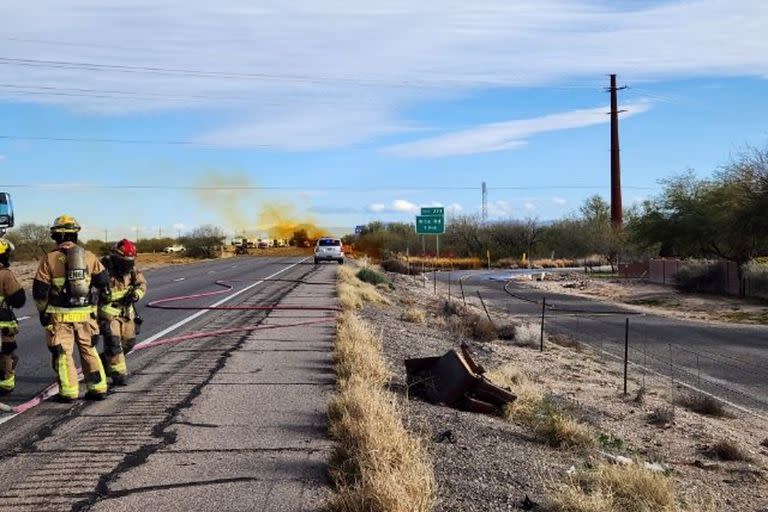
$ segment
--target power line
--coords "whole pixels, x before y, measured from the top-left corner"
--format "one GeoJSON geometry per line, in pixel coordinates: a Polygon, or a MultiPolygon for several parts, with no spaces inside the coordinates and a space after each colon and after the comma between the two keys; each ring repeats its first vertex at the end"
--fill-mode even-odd
{"type": "MultiPolygon", "coordinates": [[[[58,137],[36,136],[20,136],[0,134],[0,140],[38,141],[51,142],[75,142],[98,143],[125,144],[168,145],[190,146],[211,147],[221,147],[221,145],[193,141],[173,140],[130,139],[95,138],[79,137],[58,137]]],[[[270,148],[276,146],[263,144],[249,144],[248,147],[270,148]]]]}
{"type": "MultiPolygon", "coordinates": [[[[91,62],[0,57],[0,65],[11,65],[38,68],[68,69],[94,71],[107,71],[125,73],[187,76],[205,78],[221,78],[270,81],[286,81],[304,83],[336,83],[350,85],[365,85],[369,86],[437,88],[445,86],[475,86],[498,87],[525,86],[524,80],[513,84],[508,80],[468,79],[460,79],[445,77],[437,77],[432,80],[392,80],[384,77],[366,78],[345,76],[288,74],[280,75],[265,73],[249,73],[230,71],[215,71],[157,66],[143,66],[97,63],[91,62]]],[[[563,84],[544,87],[554,89],[596,89],[590,84],[563,84]]]]}
{"type": "MultiPolygon", "coordinates": [[[[93,190],[174,190],[197,191],[462,191],[477,191],[478,186],[425,186],[421,187],[409,186],[378,186],[362,187],[340,186],[310,187],[292,186],[249,186],[225,185],[221,186],[167,185],[142,185],[128,184],[118,185],[41,183],[39,184],[18,184],[2,185],[2,188],[31,189],[70,189],[93,190]]],[[[487,190],[590,190],[603,189],[604,185],[587,186],[583,185],[551,185],[549,186],[533,186],[487,187],[487,190]]],[[[653,187],[624,187],[643,190],[653,190],[653,187]]]]}

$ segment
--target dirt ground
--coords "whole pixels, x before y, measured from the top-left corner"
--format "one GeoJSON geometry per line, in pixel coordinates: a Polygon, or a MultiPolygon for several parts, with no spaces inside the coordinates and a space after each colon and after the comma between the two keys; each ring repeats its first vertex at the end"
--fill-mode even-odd
{"type": "Polygon", "coordinates": [[[678,291],[673,287],[645,282],[640,280],[594,279],[582,274],[571,274],[567,275],[549,274],[544,281],[524,281],[531,286],[551,292],[582,296],[613,303],[621,303],[639,311],[665,315],[682,319],[712,322],[756,324],[768,325],[768,302],[752,299],[744,299],[735,297],[698,294],[685,294],[678,291]]]}
{"type": "MultiPolygon", "coordinates": [[[[526,497],[540,505],[532,510],[548,510],[547,501],[556,488],[569,480],[569,471],[617,455],[629,457],[639,464],[659,462],[675,484],[680,500],[712,500],[716,510],[755,512],[768,510],[768,423],[732,410],[727,418],[703,416],[672,405],[675,389],[667,382],[632,379],[628,397],[621,394],[621,374],[618,365],[583,346],[561,346],[550,342],[545,352],[506,341],[477,342],[452,334],[440,309],[441,301],[409,277],[387,274],[396,286],[389,294],[394,306],[367,305],[361,314],[379,330],[385,354],[397,377],[391,386],[400,396],[408,429],[422,437],[429,446],[439,486],[437,511],[500,511],[532,509],[522,506],[526,497]],[[511,365],[521,370],[543,392],[552,394],[579,421],[586,425],[598,440],[594,448],[583,450],[550,449],[527,428],[498,417],[462,412],[408,397],[403,362],[405,358],[441,355],[463,342],[467,342],[476,360],[488,370],[511,365]],[[715,459],[707,450],[721,440],[729,440],[744,451],[750,460],[729,462],[715,459]],[[660,427],[648,423],[651,412],[672,409],[673,421],[660,427]],[[425,323],[408,323],[400,318],[407,308],[419,308],[427,314],[425,323]],[[637,401],[636,397],[641,386],[645,391],[637,401]]],[[[496,310],[492,315],[501,322],[516,323],[520,321],[496,310]]],[[[563,283],[544,283],[552,287],[563,283]]]]}

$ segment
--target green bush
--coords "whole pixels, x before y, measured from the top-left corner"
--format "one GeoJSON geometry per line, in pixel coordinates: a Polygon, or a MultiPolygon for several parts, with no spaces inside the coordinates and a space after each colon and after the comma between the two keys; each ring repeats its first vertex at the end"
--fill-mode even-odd
{"type": "Polygon", "coordinates": [[[370,268],[363,268],[356,273],[356,277],[362,281],[374,285],[374,286],[379,284],[387,283],[386,277],[382,274],[370,268]]]}
{"type": "Polygon", "coordinates": [[[186,255],[195,258],[215,258],[219,257],[226,235],[221,228],[209,225],[204,225],[194,230],[188,235],[179,240],[184,246],[186,250],[186,255]]]}

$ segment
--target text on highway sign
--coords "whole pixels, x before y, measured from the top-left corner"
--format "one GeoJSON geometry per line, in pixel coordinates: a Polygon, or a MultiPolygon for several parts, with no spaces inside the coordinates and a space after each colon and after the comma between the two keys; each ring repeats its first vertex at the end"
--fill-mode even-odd
{"type": "Polygon", "coordinates": [[[421,216],[444,216],[444,207],[421,207],[421,216]]]}
{"type": "Polygon", "coordinates": [[[423,216],[416,216],[416,228],[417,234],[442,234],[445,230],[444,218],[441,216],[423,216]]]}

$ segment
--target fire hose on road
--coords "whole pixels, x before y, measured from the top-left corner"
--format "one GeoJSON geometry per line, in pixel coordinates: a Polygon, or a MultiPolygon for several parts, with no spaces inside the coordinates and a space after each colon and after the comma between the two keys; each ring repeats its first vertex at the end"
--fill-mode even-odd
{"type": "MultiPolygon", "coordinates": [[[[232,306],[213,305],[209,306],[191,306],[172,304],[180,302],[213,297],[223,295],[233,291],[236,283],[245,283],[250,281],[234,280],[219,280],[214,283],[223,289],[208,292],[157,299],[146,304],[148,308],[171,310],[212,311],[249,311],[253,312],[292,311],[316,311],[341,312],[341,308],[304,305],[286,305],[232,306]]],[[[177,344],[187,341],[236,333],[241,333],[290,327],[296,327],[334,322],[335,316],[299,322],[269,325],[264,325],[260,323],[241,327],[203,331],[182,335],[145,341],[137,344],[128,354],[160,346],[177,344]]],[[[58,383],[53,383],[29,400],[16,406],[11,406],[0,402],[0,412],[20,414],[33,408],[58,393],[58,383]]],[[[306,281],[299,279],[262,279],[253,283],[280,282],[308,285],[331,285],[335,286],[335,282],[306,281]]],[[[82,371],[78,368],[78,378],[82,381],[82,371]]]]}

